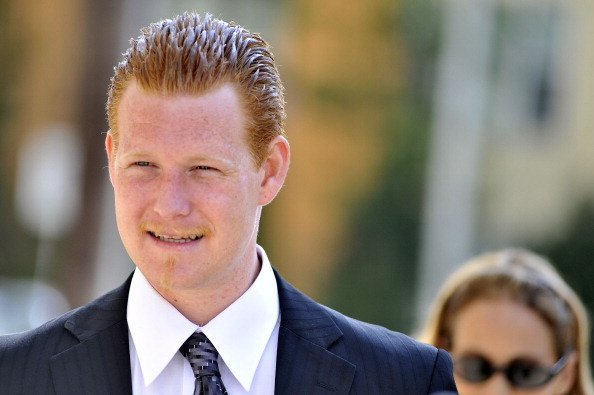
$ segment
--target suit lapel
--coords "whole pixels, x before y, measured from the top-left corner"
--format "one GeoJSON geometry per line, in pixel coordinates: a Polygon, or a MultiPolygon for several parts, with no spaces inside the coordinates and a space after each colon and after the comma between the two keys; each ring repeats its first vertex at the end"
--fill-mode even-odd
{"type": "Polygon", "coordinates": [[[122,394],[132,394],[126,312],[128,293],[131,277],[127,282],[119,288],[76,312],[65,324],[65,329],[69,331],[77,338],[80,343],[52,357],[50,362],[52,377],[57,394],[92,394],[99,393],[122,394]]]}
{"type": "Polygon", "coordinates": [[[351,387],[355,372],[355,366],[329,351],[328,348],[342,337],[342,333],[325,310],[312,300],[290,285],[275,272],[277,280],[281,313],[281,320],[279,332],[275,394],[315,393],[320,394],[347,394],[351,387]]]}
{"type": "MultiPolygon", "coordinates": [[[[50,363],[54,387],[57,395],[106,393],[115,394],[132,394],[126,310],[131,276],[124,285],[78,311],[66,322],[65,327],[80,343],[52,357],[50,363]]],[[[281,313],[281,322],[279,332],[275,386],[275,394],[315,393],[320,394],[349,394],[355,372],[355,366],[327,349],[342,337],[342,332],[323,308],[290,285],[276,273],[281,313]]]]}

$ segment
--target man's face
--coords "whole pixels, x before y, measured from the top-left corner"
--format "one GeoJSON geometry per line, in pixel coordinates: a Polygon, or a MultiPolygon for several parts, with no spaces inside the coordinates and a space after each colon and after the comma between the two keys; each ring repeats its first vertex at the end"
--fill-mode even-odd
{"type": "Polygon", "coordinates": [[[232,85],[227,84],[201,96],[170,96],[145,93],[133,82],[125,91],[119,107],[119,142],[115,142],[109,133],[106,142],[111,180],[114,188],[117,226],[128,254],[154,287],[162,293],[177,290],[205,290],[233,286],[234,282],[243,281],[257,269],[255,245],[261,206],[272,200],[266,186],[267,171],[265,163],[259,170],[254,166],[247,141],[245,118],[237,93],[232,85]]]}

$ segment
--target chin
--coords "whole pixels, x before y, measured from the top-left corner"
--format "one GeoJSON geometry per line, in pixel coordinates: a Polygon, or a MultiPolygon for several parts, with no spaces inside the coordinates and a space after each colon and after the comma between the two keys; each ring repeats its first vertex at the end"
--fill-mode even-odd
{"type": "Polygon", "coordinates": [[[153,286],[159,290],[178,290],[195,288],[195,278],[200,276],[196,271],[195,265],[180,261],[177,257],[169,257],[163,261],[156,262],[143,266],[139,266],[145,276],[153,286]]]}

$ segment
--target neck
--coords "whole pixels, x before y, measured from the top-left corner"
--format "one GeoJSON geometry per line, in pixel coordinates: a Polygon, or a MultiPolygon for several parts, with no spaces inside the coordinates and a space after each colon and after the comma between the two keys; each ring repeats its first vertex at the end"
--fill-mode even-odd
{"type": "Polygon", "coordinates": [[[227,281],[217,285],[204,288],[164,289],[155,288],[161,295],[183,315],[192,322],[200,326],[204,326],[246,292],[254,282],[261,270],[261,263],[259,259],[256,255],[252,264],[238,270],[231,274],[231,281],[227,281]]]}

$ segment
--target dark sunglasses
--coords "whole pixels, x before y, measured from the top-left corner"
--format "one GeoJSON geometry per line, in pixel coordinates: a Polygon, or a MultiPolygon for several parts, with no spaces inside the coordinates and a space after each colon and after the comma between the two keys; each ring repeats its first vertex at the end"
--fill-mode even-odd
{"type": "Polygon", "coordinates": [[[468,382],[477,383],[483,382],[487,380],[494,374],[499,372],[503,374],[512,386],[516,388],[534,388],[542,386],[546,384],[562,370],[566,365],[571,353],[569,352],[559,359],[555,364],[550,367],[545,367],[531,360],[522,358],[515,359],[502,366],[496,366],[483,356],[477,355],[468,355],[455,360],[455,370],[457,374],[468,382]]]}

